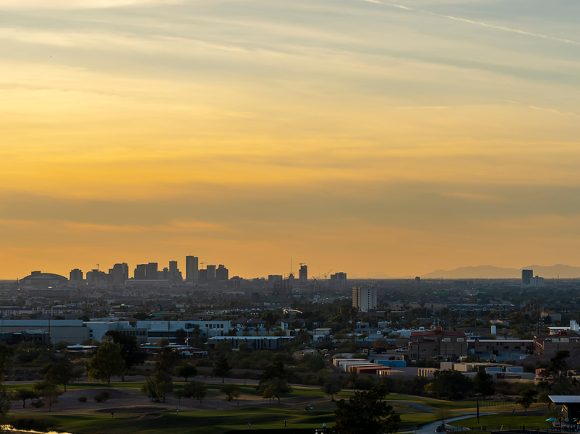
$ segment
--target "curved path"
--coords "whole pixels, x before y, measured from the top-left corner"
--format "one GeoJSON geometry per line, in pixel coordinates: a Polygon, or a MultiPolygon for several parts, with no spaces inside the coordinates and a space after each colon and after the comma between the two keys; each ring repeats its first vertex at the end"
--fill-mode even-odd
{"type": "MultiPolygon", "coordinates": [[[[434,422],[424,425],[415,431],[413,431],[417,434],[435,434],[437,427],[442,424],[442,420],[434,422]]],[[[472,418],[477,417],[477,413],[469,414],[450,418],[445,420],[446,425],[447,424],[463,420],[472,418]]],[[[480,413],[480,416],[486,416],[491,415],[494,413],[480,413]]]]}

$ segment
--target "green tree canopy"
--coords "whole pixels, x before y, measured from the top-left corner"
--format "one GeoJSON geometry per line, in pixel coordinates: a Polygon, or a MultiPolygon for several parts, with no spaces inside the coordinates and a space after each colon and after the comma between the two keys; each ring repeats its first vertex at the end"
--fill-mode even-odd
{"type": "Polygon", "coordinates": [[[145,383],[143,386],[143,392],[151,399],[155,402],[165,402],[167,394],[173,390],[173,383],[171,375],[166,372],[160,370],[156,370],[153,374],[147,378],[145,383]]]}
{"type": "Polygon", "coordinates": [[[282,397],[290,393],[292,390],[288,383],[286,379],[282,378],[273,378],[266,381],[260,382],[259,390],[263,398],[270,399],[277,399],[279,404],[280,404],[282,397]]]}
{"type": "Polygon", "coordinates": [[[120,345],[116,343],[108,341],[101,343],[88,363],[88,370],[91,377],[110,384],[112,376],[121,375],[125,372],[125,362],[122,354],[122,350],[120,345]]]}
{"type": "Polygon", "coordinates": [[[325,382],[322,388],[325,394],[330,395],[332,401],[334,401],[334,395],[338,393],[342,390],[342,383],[339,378],[330,378],[325,381],[325,382]]]}
{"type": "Polygon", "coordinates": [[[134,366],[143,364],[146,359],[146,354],[140,347],[135,336],[130,336],[115,330],[107,332],[107,334],[113,341],[121,346],[121,352],[125,365],[126,370],[130,369],[134,366]]]}
{"type": "Polygon", "coordinates": [[[222,391],[226,396],[226,400],[229,402],[233,401],[234,399],[238,399],[241,393],[240,387],[234,384],[227,384],[222,387],[222,391]]]}
{"type": "Polygon", "coordinates": [[[495,383],[490,375],[486,374],[485,370],[480,370],[476,375],[473,381],[473,390],[474,392],[483,396],[489,396],[495,394],[495,383]]]}
{"type": "Polygon", "coordinates": [[[458,371],[440,371],[435,374],[435,378],[430,385],[430,389],[437,397],[444,397],[455,400],[463,398],[471,393],[473,389],[473,381],[458,371]]]}
{"type": "Polygon", "coordinates": [[[516,401],[517,404],[522,406],[523,409],[527,411],[527,410],[535,401],[536,397],[538,393],[535,389],[531,388],[530,388],[526,390],[522,391],[516,401]]]}
{"type": "Polygon", "coordinates": [[[356,392],[354,396],[347,401],[343,400],[337,401],[336,420],[336,434],[376,434],[393,433],[397,431],[400,424],[400,417],[384,399],[384,395],[375,388],[370,391],[362,392],[356,392]]]}
{"type": "Polygon", "coordinates": [[[75,371],[73,364],[65,355],[64,357],[58,357],[43,369],[43,373],[45,380],[64,387],[64,391],[66,392],[68,384],[74,379],[75,371]]]}
{"type": "Polygon", "coordinates": [[[193,382],[188,383],[183,387],[182,392],[182,396],[188,398],[192,398],[198,400],[201,404],[203,400],[207,394],[207,385],[204,383],[196,381],[191,381],[193,382]]]}
{"type": "Polygon", "coordinates": [[[188,378],[193,377],[197,375],[197,368],[193,365],[189,363],[183,363],[177,367],[176,373],[178,377],[183,377],[185,382],[187,382],[188,378]]]}
{"type": "Polygon", "coordinates": [[[6,376],[12,368],[14,353],[13,349],[3,344],[0,344],[0,384],[3,383],[6,376]]]}
{"type": "Polygon", "coordinates": [[[222,377],[222,383],[226,382],[225,381],[225,377],[229,376],[231,369],[227,356],[224,354],[220,354],[216,360],[214,364],[213,371],[213,375],[217,377],[222,377]]]}

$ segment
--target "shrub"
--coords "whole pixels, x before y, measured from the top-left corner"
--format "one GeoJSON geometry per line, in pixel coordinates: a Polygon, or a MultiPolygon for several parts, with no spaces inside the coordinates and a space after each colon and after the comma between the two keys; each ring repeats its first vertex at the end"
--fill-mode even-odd
{"type": "Polygon", "coordinates": [[[44,401],[41,399],[34,399],[36,400],[32,400],[30,404],[31,405],[35,408],[42,408],[44,405],[44,401]]]}
{"type": "Polygon", "coordinates": [[[101,391],[94,396],[94,400],[98,403],[102,403],[110,399],[111,397],[110,393],[107,391],[101,391]]]}

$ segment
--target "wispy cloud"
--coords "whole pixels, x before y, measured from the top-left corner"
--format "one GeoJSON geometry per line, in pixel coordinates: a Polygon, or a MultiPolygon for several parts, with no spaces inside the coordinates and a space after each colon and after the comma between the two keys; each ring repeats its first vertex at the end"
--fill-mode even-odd
{"type": "Polygon", "coordinates": [[[0,0],[0,9],[75,9],[110,8],[131,6],[160,5],[160,6],[181,3],[181,0],[0,0]]]}
{"type": "Polygon", "coordinates": [[[498,31],[516,34],[523,36],[546,40],[571,45],[576,45],[580,46],[580,41],[568,38],[560,37],[543,33],[526,30],[515,27],[507,26],[494,23],[490,23],[485,21],[471,19],[466,17],[437,13],[429,10],[410,7],[402,4],[378,0],[361,0],[367,3],[395,8],[411,12],[415,12],[471,25],[498,31]]]}

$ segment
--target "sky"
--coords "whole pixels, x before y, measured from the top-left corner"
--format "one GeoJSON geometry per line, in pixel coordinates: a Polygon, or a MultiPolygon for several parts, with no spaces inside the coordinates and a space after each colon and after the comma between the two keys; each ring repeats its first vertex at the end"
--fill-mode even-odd
{"type": "Polygon", "coordinates": [[[183,269],[185,254],[199,255],[201,263],[226,263],[234,274],[248,277],[290,272],[290,264],[309,263],[312,277],[342,270],[359,277],[412,276],[466,265],[580,264],[580,26],[580,2],[573,0],[0,0],[0,278],[16,278],[36,269],[67,274],[71,268],[107,268],[117,261],[131,264],[178,259],[183,269]]]}

